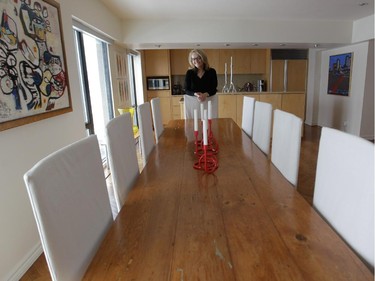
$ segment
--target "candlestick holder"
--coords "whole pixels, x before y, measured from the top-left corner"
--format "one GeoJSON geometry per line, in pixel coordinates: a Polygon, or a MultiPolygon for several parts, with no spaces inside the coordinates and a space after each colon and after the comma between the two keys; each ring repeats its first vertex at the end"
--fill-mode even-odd
{"type": "Polygon", "coordinates": [[[218,167],[218,162],[215,156],[215,155],[212,154],[212,152],[208,151],[208,145],[203,145],[203,154],[199,157],[198,162],[195,163],[193,167],[196,169],[205,171],[207,173],[213,173],[218,167]]]}
{"type": "Polygon", "coordinates": [[[203,151],[202,153],[202,140],[199,140],[198,137],[198,131],[194,131],[195,140],[194,144],[195,142],[195,149],[194,154],[198,155],[202,155],[203,151]]]}

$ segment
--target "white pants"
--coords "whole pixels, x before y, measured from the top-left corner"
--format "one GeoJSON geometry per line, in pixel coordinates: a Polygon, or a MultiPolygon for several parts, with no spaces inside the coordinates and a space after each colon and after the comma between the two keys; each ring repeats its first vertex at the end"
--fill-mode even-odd
{"type": "MultiPolygon", "coordinates": [[[[200,119],[201,118],[200,113],[200,104],[203,103],[198,101],[197,97],[194,96],[184,95],[184,111],[185,119],[194,119],[194,109],[197,109],[198,113],[198,118],[200,119]]],[[[211,117],[214,118],[218,118],[218,98],[217,93],[216,95],[209,97],[203,102],[204,106],[204,109],[208,109],[208,101],[211,101],[212,108],[211,117]]]]}

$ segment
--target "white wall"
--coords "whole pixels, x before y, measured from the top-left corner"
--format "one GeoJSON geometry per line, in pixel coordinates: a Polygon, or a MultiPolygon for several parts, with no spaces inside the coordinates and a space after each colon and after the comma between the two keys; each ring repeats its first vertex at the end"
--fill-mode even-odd
{"type": "Polygon", "coordinates": [[[319,94],[319,111],[318,124],[321,126],[325,126],[335,128],[356,135],[360,136],[360,131],[362,119],[362,112],[364,96],[368,56],[368,42],[351,45],[346,47],[323,51],[321,57],[320,83],[319,94]],[[327,95],[328,80],[329,58],[330,56],[349,52],[353,52],[352,65],[352,71],[350,91],[349,96],[327,95]]]}
{"type": "Polygon", "coordinates": [[[305,119],[305,123],[311,126],[318,124],[319,102],[319,93],[320,73],[321,53],[322,49],[309,49],[308,66],[308,72],[306,94],[306,104],[305,119]]]}
{"type": "Polygon", "coordinates": [[[358,20],[353,23],[352,42],[357,44],[348,44],[346,47],[329,50],[315,49],[309,49],[309,62],[307,92],[306,113],[306,124],[313,125],[328,126],[343,130],[368,139],[374,139],[374,15],[358,20]],[[343,53],[344,52],[354,52],[354,57],[353,74],[351,86],[351,96],[345,97],[327,95],[328,71],[328,57],[333,54],[343,53]],[[345,128],[343,122],[348,122],[345,128]]]}
{"type": "Polygon", "coordinates": [[[72,28],[72,14],[107,33],[114,38],[120,38],[122,34],[120,21],[105,8],[99,0],[85,0],[78,3],[73,0],[65,0],[60,3],[61,9],[69,79],[72,98],[73,112],[19,127],[0,132],[0,176],[1,180],[0,193],[0,223],[1,227],[0,238],[0,280],[18,280],[39,255],[41,251],[38,233],[30,204],[23,180],[23,174],[40,159],[52,152],[70,143],[82,138],[86,135],[85,131],[82,105],[81,100],[76,58],[72,28]],[[96,15],[100,13],[100,18],[96,15]]]}
{"type": "Polygon", "coordinates": [[[374,76],[374,40],[369,41],[368,60],[366,75],[365,88],[363,104],[362,119],[360,132],[360,136],[367,139],[374,140],[374,76]]]}
{"type": "Polygon", "coordinates": [[[353,22],[353,29],[352,42],[354,43],[373,39],[374,37],[374,15],[373,15],[366,17],[353,22]]]}

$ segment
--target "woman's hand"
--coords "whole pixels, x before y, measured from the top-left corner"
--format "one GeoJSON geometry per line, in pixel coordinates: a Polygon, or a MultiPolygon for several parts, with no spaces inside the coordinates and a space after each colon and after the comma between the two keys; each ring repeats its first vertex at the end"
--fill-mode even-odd
{"type": "Polygon", "coordinates": [[[209,95],[208,93],[203,93],[199,92],[194,94],[197,98],[199,102],[204,102],[209,95]]]}

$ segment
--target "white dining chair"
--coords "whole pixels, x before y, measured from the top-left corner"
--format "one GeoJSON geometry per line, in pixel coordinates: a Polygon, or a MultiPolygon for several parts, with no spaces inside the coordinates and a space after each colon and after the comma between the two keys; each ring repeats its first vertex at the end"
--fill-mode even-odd
{"type": "Polygon", "coordinates": [[[276,109],[274,111],[271,152],[271,161],[287,180],[295,186],[297,186],[299,166],[302,131],[302,119],[290,113],[276,109]]]}
{"type": "Polygon", "coordinates": [[[125,113],[109,121],[106,126],[106,141],[108,149],[108,160],[113,182],[114,195],[118,212],[120,211],[125,201],[126,196],[139,175],[139,169],[136,151],[136,147],[134,138],[132,121],[130,113],[125,113]]]}
{"type": "Polygon", "coordinates": [[[331,225],[356,252],[368,263],[374,267],[374,144],[362,138],[334,129],[323,127],[319,147],[313,202],[314,206],[331,225]]]}
{"type": "Polygon", "coordinates": [[[155,140],[157,144],[158,142],[158,141],[160,137],[164,130],[164,126],[163,125],[161,112],[160,103],[160,98],[158,97],[151,99],[152,116],[155,134],[155,140]]]}
{"type": "Polygon", "coordinates": [[[72,144],[55,152],[41,160],[24,175],[24,179],[35,218],[46,259],[53,280],[81,280],[86,270],[113,220],[98,143],[97,137],[93,135],[72,144]]]}
{"type": "Polygon", "coordinates": [[[251,138],[253,133],[253,124],[254,116],[255,98],[247,96],[243,96],[243,103],[242,120],[242,124],[241,126],[243,131],[251,138]]]}
{"type": "Polygon", "coordinates": [[[254,115],[253,134],[252,138],[255,144],[267,155],[269,154],[270,148],[271,135],[272,119],[272,105],[264,102],[257,101],[255,102],[254,115]]]}
{"type": "MultiPolygon", "coordinates": [[[[198,118],[201,119],[200,107],[202,103],[198,101],[196,97],[187,95],[184,95],[184,111],[185,119],[193,119],[194,117],[194,109],[197,109],[198,114],[198,118]]],[[[206,99],[207,100],[203,102],[204,109],[208,109],[208,101],[211,101],[211,118],[213,119],[218,118],[218,96],[217,94],[215,95],[210,97],[206,99]]]]}
{"type": "Polygon", "coordinates": [[[139,127],[141,146],[141,151],[143,162],[145,165],[147,162],[147,158],[148,160],[149,155],[155,146],[154,131],[153,133],[152,123],[150,103],[146,102],[138,106],[138,113],[139,127]]]}

